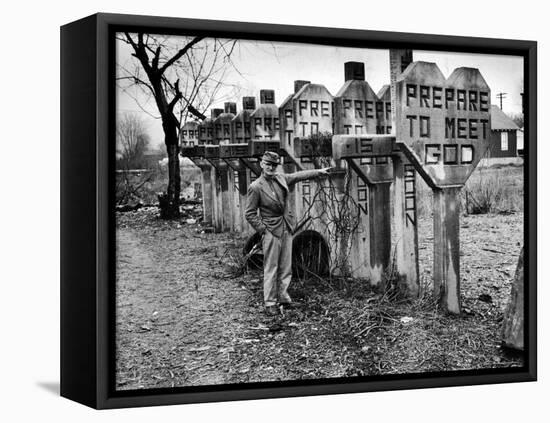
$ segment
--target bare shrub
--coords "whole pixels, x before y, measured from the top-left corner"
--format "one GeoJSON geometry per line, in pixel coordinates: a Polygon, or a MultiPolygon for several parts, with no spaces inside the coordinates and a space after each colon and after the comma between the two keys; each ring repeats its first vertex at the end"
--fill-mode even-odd
{"type": "MultiPolygon", "coordinates": [[[[156,204],[161,201],[164,201],[165,196],[158,194],[163,192],[168,182],[168,171],[165,163],[145,164],[144,169],[136,170],[127,170],[121,169],[117,170],[116,175],[115,193],[117,205],[135,204],[139,203],[146,204],[156,204]]],[[[182,165],[180,168],[181,182],[181,189],[180,202],[187,188],[201,183],[201,175],[200,170],[195,166],[182,165]]]]}
{"type": "Polygon", "coordinates": [[[480,168],[475,171],[466,184],[462,192],[462,201],[463,209],[466,214],[509,213],[522,211],[524,199],[523,192],[523,181],[522,168],[512,167],[500,167],[498,168],[480,168]]]}
{"type": "MultiPolygon", "coordinates": [[[[475,170],[461,191],[461,203],[463,214],[511,213],[524,211],[524,188],[523,167],[514,166],[488,167],[480,167],[475,170]]],[[[433,208],[433,197],[431,188],[418,175],[417,180],[417,213],[420,218],[431,216],[433,208]]]]}
{"type": "Polygon", "coordinates": [[[496,204],[500,202],[503,194],[503,188],[500,183],[498,178],[490,177],[485,178],[481,177],[477,182],[472,183],[469,187],[465,187],[463,194],[465,209],[464,209],[467,214],[486,214],[495,210],[496,204]]]}

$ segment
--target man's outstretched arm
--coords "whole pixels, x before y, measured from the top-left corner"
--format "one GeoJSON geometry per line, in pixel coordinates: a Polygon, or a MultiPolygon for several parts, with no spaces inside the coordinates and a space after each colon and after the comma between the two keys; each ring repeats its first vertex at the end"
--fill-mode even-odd
{"type": "Polygon", "coordinates": [[[260,195],[258,191],[254,187],[250,186],[247,193],[247,203],[245,213],[245,218],[254,229],[258,232],[262,234],[266,231],[266,227],[259,216],[258,211],[260,203],[260,195]]]}
{"type": "Polygon", "coordinates": [[[300,171],[284,175],[287,183],[289,186],[298,182],[319,177],[324,177],[329,175],[328,170],[331,168],[324,168],[320,169],[317,169],[300,171]]]}

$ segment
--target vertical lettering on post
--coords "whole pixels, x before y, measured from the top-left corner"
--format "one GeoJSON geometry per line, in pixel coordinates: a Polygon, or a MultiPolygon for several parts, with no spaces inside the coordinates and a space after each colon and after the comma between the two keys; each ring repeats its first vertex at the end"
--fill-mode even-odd
{"type": "Polygon", "coordinates": [[[359,213],[368,214],[368,189],[367,185],[359,175],[355,175],[357,182],[357,202],[359,210],[359,213]]]}
{"type": "Polygon", "coordinates": [[[411,225],[416,227],[416,180],[414,166],[411,164],[404,164],[404,188],[405,202],[406,224],[407,226],[411,225]]]}

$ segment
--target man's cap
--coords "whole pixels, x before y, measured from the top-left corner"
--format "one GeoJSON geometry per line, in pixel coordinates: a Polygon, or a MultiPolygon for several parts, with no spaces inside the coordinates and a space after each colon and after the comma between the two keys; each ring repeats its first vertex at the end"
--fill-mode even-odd
{"type": "Polygon", "coordinates": [[[262,157],[262,160],[266,162],[277,164],[280,164],[280,155],[275,152],[270,151],[266,151],[262,157]]]}

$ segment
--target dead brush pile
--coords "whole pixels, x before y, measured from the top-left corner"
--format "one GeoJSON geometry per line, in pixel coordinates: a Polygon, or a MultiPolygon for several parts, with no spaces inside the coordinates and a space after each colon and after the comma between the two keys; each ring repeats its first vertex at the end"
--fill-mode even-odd
{"type": "Polygon", "coordinates": [[[347,278],[310,278],[297,281],[294,286],[294,296],[304,303],[301,318],[316,320],[323,318],[332,339],[339,339],[354,350],[354,364],[347,369],[346,376],[361,375],[416,373],[518,366],[524,365],[522,357],[509,357],[500,346],[500,325],[502,313],[489,304],[472,300],[465,300],[463,316],[458,317],[445,315],[440,312],[431,292],[431,285],[423,282],[419,297],[413,300],[404,298],[392,288],[380,290],[369,288],[367,281],[347,278]]]}
{"type": "MultiPolygon", "coordinates": [[[[523,366],[523,358],[507,356],[500,343],[502,309],[499,304],[480,300],[481,296],[468,293],[463,298],[463,313],[460,317],[444,315],[438,308],[432,294],[431,278],[425,277],[421,284],[419,296],[413,299],[407,298],[397,280],[395,269],[390,265],[380,286],[372,288],[368,280],[345,277],[324,277],[305,271],[303,277],[295,276],[290,289],[293,300],[302,304],[300,308],[286,311],[276,318],[262,317],[260,342],[254,345],[254,352],[260,357],[271,357],[273,344],[263,338],[269,334],[277,334],[284,357],[279,357],[281,363],[307,356],[307,372],[300,367],[300,377],[343,377],[388,374],[401,374],[523,366]],[[325,368],[331,360],[337,360],[338,365],[329,374],[325,368]]],[[[262,271],[248,269],[240,248],[242,242],[235,240],[216,254],[218,263],[223,265],[223,279],[234,281],[249,294],[249,302],[262,311],[262,271]]],[[[258,358],[258,366],[265,364],[258,358]]]]}

